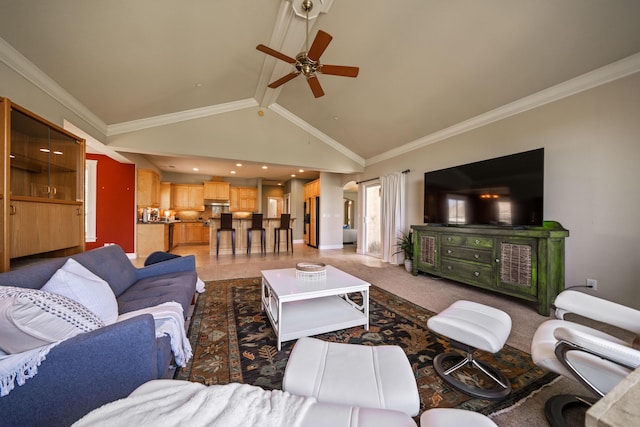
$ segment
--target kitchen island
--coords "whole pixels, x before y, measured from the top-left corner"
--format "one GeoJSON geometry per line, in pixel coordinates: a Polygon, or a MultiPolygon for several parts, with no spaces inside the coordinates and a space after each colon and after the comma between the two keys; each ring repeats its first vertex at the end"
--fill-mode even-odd
{"type": "MultiPolygon", "coordinates": [[[[245,254],[247,251],[247,231],[251,226],[251,217],[234,217],[232,225],[236,230],[236,254],[245,254]]],[[[263,223],[266,233],[266,251],[273,251],[274,245],[274,229],[280,226],[280,217],[274,218],[264,218],[263,223]]],[[[210,254],[215,255],[217,242],[217,230],[220,226],[220,217],[215,218],[210,218],[209,222],[210,232],[210,254]]],[[[232,247],[231,232],[225,231],[220,233],[220,245],[219,254],[232,254],[232,247]]],[[[254,232],[252,238],[252,247],[250,253],[260,253],[260,237],[258,232],[254,232]]],[[[280,242],[280,251],[287,252],[286,240],[283,232],[280,242]]],[[[291,218],[291,224],[296,219],[291,218]]]]}
{"type": "Polygon", "coordinates": [[[169,251],[169,227],[167,222],[138,222],[136,229],[137,231],[137,257],[146,257],[156,251],[169,251]]]}

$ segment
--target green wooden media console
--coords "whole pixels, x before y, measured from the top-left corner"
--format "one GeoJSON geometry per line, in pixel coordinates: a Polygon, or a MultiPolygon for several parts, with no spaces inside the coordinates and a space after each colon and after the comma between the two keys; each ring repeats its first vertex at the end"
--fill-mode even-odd
{"type": "Polygon", "coordinates": [[[569,236],[569,231],[565,229],[557,222],[545,221],[542,227],[467,226],[461,225],[438,225],[434,224],[412,225],[414,250],[413,265],[413,275],[422,272],[438,276],[538,303],[538,312],[548,317],[551,304],[558,293],[564,289],[565,278],[564,261],[564,239],[569,236]]]}

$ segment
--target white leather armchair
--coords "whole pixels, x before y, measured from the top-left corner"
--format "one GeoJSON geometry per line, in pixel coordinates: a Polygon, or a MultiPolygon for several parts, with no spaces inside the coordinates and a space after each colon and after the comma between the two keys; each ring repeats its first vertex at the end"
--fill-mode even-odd
{"type": "MultiPolygon", "coordinates": [[[[565,316],[570,313],[623,329],[640,336],[640,311],[578,291],[566,290],[558,295],[554,303],[556,319],[549,320],[541,324],[534,335],[532,342],[532,360],[538,365],[564,376],[578,381],[594,394],[597,400],[606,394],[640,364],[640,350],[632,348],[631,343],[599,330],[582,324],[565,320],[565,316]]],[[[561,425],[561,415],[562,407],[568,404],[574,405],[578,402],[589,400],[576,397],[556,396],[547,402],[545,410],[549,422],[553,425],[561,425]]]]}

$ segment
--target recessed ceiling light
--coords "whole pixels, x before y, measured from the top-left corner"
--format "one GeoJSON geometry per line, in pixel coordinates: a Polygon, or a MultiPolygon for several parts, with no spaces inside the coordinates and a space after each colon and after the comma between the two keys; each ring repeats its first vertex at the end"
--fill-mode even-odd
{"type": "Polygon", "coordinates": [[[265,165],[266,166],[262,166],[262,169],[267,169],[269,168],[265,165]]]}
{"type": "Polygon", "coordinates": [[[242,167],[242,164],[240,163],[236,163],[237,168],[238,167],[242,167]]]}
{"type": "Polygon", "coordinates": [[[299,172],[302,173],[305,171],[303,169],[299,169],[299,172]]]}
{"type": "Polygon", "coordinates": [[[195,171],[199,171],[199,168],[195,167],[191,170],[195,171]]]}
{"type": "Polygon", "coordinates": [[[232,174],[235,174],[237,172],[233,170],[229,172],[232,174]]]}
{"type": "Polygon", "coordinates": [[[296,175],[295,174],[291,174],[291,177],[296,177],[296,175]]]}

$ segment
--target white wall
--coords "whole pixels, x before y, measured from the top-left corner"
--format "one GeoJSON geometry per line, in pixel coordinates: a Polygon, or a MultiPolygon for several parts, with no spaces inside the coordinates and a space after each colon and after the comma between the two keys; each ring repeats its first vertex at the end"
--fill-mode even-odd
{"type": "Polygon", "coordinates": [[[290,179],[285,185],[285,194],[290,193],[291,218],[296,218],[292,225],[294,232],[294,241],[304,242],[304,184],[307,182],[299,179],[290,179]]]}
{"type": "Polygon", "coordinates": [[[342,176],[339,174],[320,172],[320,232],[319,249],[335,249],[343,247],[342,223],[343,213],[343,191],[342,176]]]}
{"type": "Polygon", "coordinates": [[[586,277],[598,280],[597,295],[640,309],[640,189],[640,77],[639,73],[440,142],[390,160],[367,166],[360,180],[410,168],[411,172],[407,176],[408,224],[423,224],[423,172],[542,147],[545,147],[545,186],[544,219],[558,221],[571,233],[566,242],[566,286],[584,285],[586,277]]]}
{"type": "Polygon", "coordinates": [[[108,137],[108,146],[117,151],[136,151],[151,154],[176,155],[232,159],[284,165],[294,165],[308,169],[345,173],[363,172],[362,165],[326,144],[271,110],[262,110],[257,106],[220,114],[114,135],[108,137]],[[258,111],[263,111],[263,116],[258,115],[258,111]]]}

